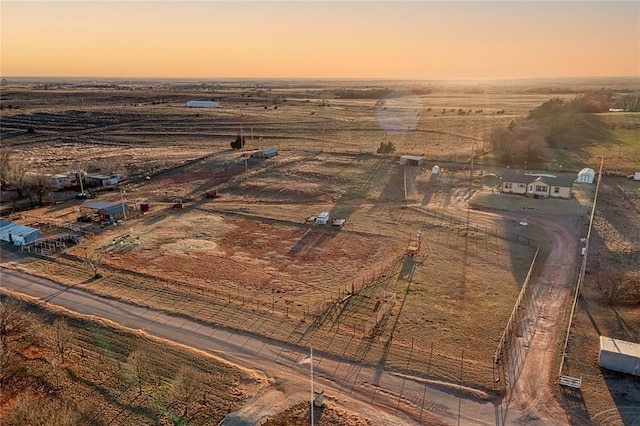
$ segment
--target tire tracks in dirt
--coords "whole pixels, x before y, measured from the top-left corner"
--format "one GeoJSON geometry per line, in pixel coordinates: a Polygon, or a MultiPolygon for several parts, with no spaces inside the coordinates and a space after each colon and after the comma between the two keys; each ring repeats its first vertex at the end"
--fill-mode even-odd
{"type": "MultiPolygon", "coordinates": [[[[578,237],[571,226],[571,221],[558,216],[535,214],[528,213],[528,223],[536,227],[545,234],[544,240],[550,241],[550,252],[541,265],[536,266],[539,273],[532,276],[535,297],[533,301],[534,307],[522,321],[522,329],[527,331],[513,343],[517,348],[511,351],[512,357],[509,361],[510,372],[514,379],[503,402],[503,410],[512,409],[523,414],[520,420],[528,422],[537,421],[545,425],[545,419],[555,424],[568,424],[566,414],[552,395],[549,388],[555,358],[561,350],[561,340],[570,306],[569,301],[572,295],[576,269],[578,244],[578,237]],[[525,354],[521,359],[514,359],[518,354],[525,354]]],[[[509,220],[522,220],[519,216],[505,212],[496,213],[457,207],[445,207],[448,211],[457,213],[461,216],[468,214],[470,218],[478,219],[509,220]]]]}

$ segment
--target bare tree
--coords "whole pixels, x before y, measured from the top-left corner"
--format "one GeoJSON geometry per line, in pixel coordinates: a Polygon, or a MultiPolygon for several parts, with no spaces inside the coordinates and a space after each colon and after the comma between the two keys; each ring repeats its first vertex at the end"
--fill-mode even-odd
{"type": "Polygon", "coordinates": [[[129,379],[134,382],[138,389],[138,396],[142,395],[144,384],[148,381],[150,377],[151,363],[146,353],[139,349],[130,353],[126,361],[125,372],[129,379]]]}
{"type": "Polygon", "coordinates": [[[93,273],[93,278],[100,278],[101,274],[98,272],[100,267],[102,266],[103,258],[105,254],[105,251],[101,249],[96,249],[85,247],[84,249],[83,256],[85,263],[90,266],[93,273]]]}
{"type": "Polygon", "coordinates": [[[183,366],[179,371],[171,385],[169,395],[174,406],[182,412],[181,417],[186,420],[190,414],[190,407],[196,402],[198,394],[201,392],[204,384],[204,379],[202,373],[194,368],[189,366],[183,366]]]}
{"type": "Polygon", "coordinates": [[[30,196],[28,184],[27,173],[31,166],[28,162],[10,157],[8,160],[9,162],[6,169],[3,168],[3,179],[5,179],[5,185],[10,189],[15,190],[19,199],[20,199],[26,196],[30,196]]]}
{"type": "Polygon", "coordinates": [[[3,189],[10,183],[10,169],[12,160],[15,155],[15,151],[8,147],[0,147],[0,184],[3,189]]]}
{"type": "Polygon", "coordinates": [[[21,309],[21,303],[14,299],[6,298],[0,300],[0,403],[4,402],[5,394],[1,391],[5,388],[5,384],[17,377],[20,377],[22,367],[19,362],[15,362],[15,357],[19,350],[16,346],[15,342],[19,341],[24,334],[29,328],[26,318],[21,309]]]}
{"type": "Polygon", "coordinates": [[[73,336],[73,332],[63,317],[58,317],[53,323],[54,328],[56,345],[56,349],[60,357],[61,363],[64,364],[65,360],[65,354],[71,344],[71,340],[73,336]]]}
{"type": "Polygon", "coordinates": [[[26,326],[26,322],[21,312],[21,303],[14,299],[7,298],[3,300],[0,300],[0,342],[3,347],[7,347],[12,337],[21,332],[26,326]]]}
{"type": "Polygon", "coordinates": [[[49,195],[55,188],[50,178],[44,174],[38,173],[30,174],[25,177],[26,182],[25,183],[31,192],[38,197],[38,201],[40,205],[44,205],[44,198],[49,195]]]}

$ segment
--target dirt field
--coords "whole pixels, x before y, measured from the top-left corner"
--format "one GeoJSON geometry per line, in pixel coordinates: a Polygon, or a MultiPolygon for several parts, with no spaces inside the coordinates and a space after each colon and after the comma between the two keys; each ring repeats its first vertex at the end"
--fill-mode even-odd
{"type": "MultiPolygon", "coordinates": [[[[492,359],[538,244],[542,247],[539,262],[545,262],[550,241],[540,226],[518,224],[530,218],[559,216],[576,238],[584,234],[591,198],[589,189],[576,189],[573,200],[533,200],[496,193],[501,168],[477,164],[471,176],[469,160],[474,150],[483,161],[483,134],[496,124],[504,125],[549,98],[548,94],[444,92],[378,99],[341,99],[325,88],[284,89],[275,87],[263,90],[213,87],[201,91],[156,88],[119,93],[108,90],[4,90],[1,102],[20,106],[3,111],[3,140],[18,148],[36,169],[58,171],[79,164],[83,167],[119,167],[128,177],[122,196],[118,191],[100,193],[99,201],[149,202],[151,210],[143,215],[137,210],[119,226],[86,225],[82,243],[46,260],[26,256],[10,266],[86,287],[88,291],[152,306],[355,359],[488,390],[497,390],[492,359]],[[426,167],[400,168],[395,157],[372,154],[385,138],[396,144],[396,153],[425,155],[426,167]],[[316,225],[305,220],[324,211],[347,220],[343,227],[316,225]],[[195,110],[184,107],[184,100],[219,97],[222,108],[195,110]],[[94,280],[84,257],[102,251],[102,278],[94,280]],[[269,159],[249,158],[252,148],[277,147],[279,155],[269,159]],[[242,131],[248,143],[244,151],[231,151],[228,144],[242,131]],[[407,246],[416,242],[420,231],[420,255],[404,256],[407,246]],[[438,178],[429,173],[434,163],[445,169],[438,178]],[[185,209],[170,208],[176,197],[185,201],[185,209]],[[217,189],[221,198],[203,198],[210,189],[217,189]],[[28,125],[37,129],[32,135],[23,132],[28,125]]],[[[42,224],[44,236],[58,233],[76,221],[81,200],[72,200],[20,214],[21,223],[42,224]]],[[[632,259],[621,281],[635,280],[637,243],[627,241],[638,223],[637,217],[628,216],[615,225],[601,219],[602,246],[613,245],[632,259]]],[[[625,180],[618,197],[637,209],[637,188],[625,180]]],[[[625,321],[638,323],[633,301],[625,301],[625,321]]],[[[603,269],[607,258],[595,255],[594,272],[603,269]]],[[[602,218],[616,213],[603,210],[602,218]]]]}

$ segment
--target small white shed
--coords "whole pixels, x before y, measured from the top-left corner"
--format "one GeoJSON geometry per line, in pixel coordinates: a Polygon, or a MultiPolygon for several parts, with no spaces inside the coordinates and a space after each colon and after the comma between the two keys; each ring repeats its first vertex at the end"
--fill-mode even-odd
{"type": "Polygon", "coordinates": [[[634,180],[636,181],[640,181],[640,172],[635,172],[634,176],[634,180]]]}
{"type": "Polygon", "coordinates": [[[441,171],[440,166],[436,165],[432,167],[432,175],[439,175],[441,171]]]}
{"type": "Polygon", "coordinates": [[[594,183],[595,177],[596,174],[594,170],[590,168],[583,168],[578,174],[576,181],[576,183],[585,183],[590,184],[594,183]]]}
{"type": "Polygon", "coordinates": [[[611,338],[600,335],[600,346],[598,360],[598,365],[610,370],[640,376],[640,344],[611,338]]]}
{"type": "Polygon", "coordinates": [[[315,218],[316,224],[319,224],[324,225],[328,223],[329,219],[329,212],[322,212],[315,218]]]}

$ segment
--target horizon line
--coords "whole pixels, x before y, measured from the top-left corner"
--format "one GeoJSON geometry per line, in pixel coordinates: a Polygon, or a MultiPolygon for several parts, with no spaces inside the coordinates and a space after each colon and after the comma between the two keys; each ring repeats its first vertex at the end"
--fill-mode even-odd
{"type": "Polygon", "coordinates": [[[227,76],[213,77],[169,77],[147,76],[59,76],[36,75],[21,76],[14,75],[12,76],[1,76],[2,81],[13,79],[68,79],[111,80],[195,80],[199,81],[216,80],[231,80],[235,81],[258,80],[266,80],[279,81],[286,80],[309,81],[322,81],[326,80],[333,81],[340,80],[359,81],[472,81],[513,80],[551,80],[574,79],[638,79],[640,82],[640,75],[636,76],[632,75],[595,75],[573,76],[530,76],[524,77],[520,76],[504,77],[431,77],[427,78],[409,77],[292,77],[231,77],[227,76]]]}

